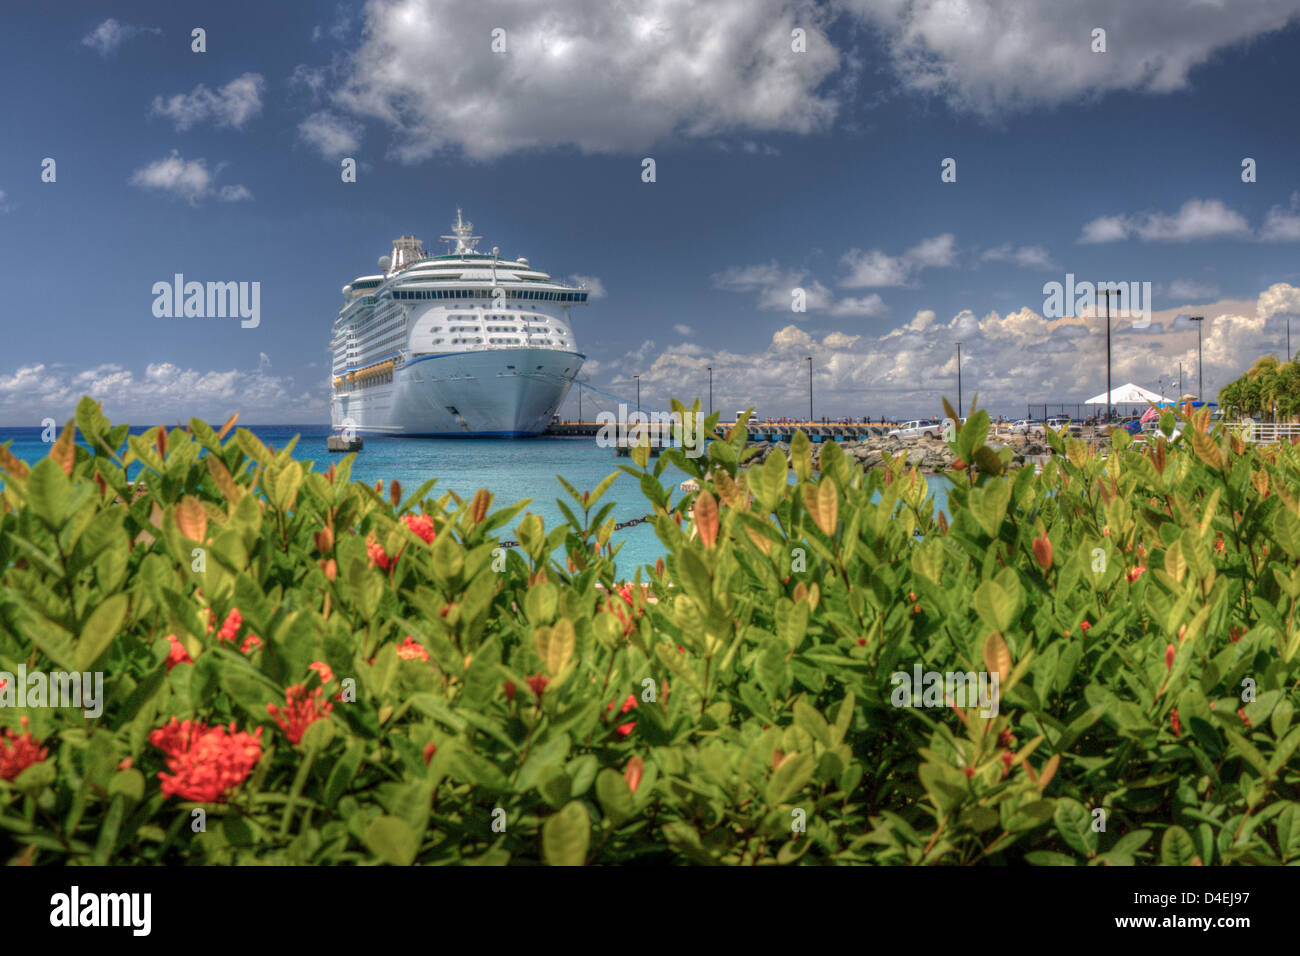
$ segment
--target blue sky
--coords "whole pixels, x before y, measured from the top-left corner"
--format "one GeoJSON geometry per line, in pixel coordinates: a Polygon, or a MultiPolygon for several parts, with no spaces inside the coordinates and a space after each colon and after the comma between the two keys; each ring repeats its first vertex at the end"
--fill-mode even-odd
{"type": "Polygon", "coordinates": [[[0,263],[6,291],[0,359],[0,425],[66,417],[84,392],[102,399],[109,416],[142,424],[242,413],[246,422],[327,421],[327,339],[343,283],[369,271],[402,232],[435,242],[461,206],[485,241],[562,277],[583,277],[602,294],[575,318],[591,384],[630,397],[638,373],[647,406],[703,393],[713,364],[715,407],[757,405],[762,415],[806,414],[808,354],[814,357],[816,415],[934,414],[940,393],[955,399],[955,341],[963,341],[963,394],[978,393],[994,413],[1023,414],[1026,401],[1082,400],[1105,389],[1104,318],[1044,316],[1044,283],[1066,279],[1152,283],[1153,325],[1138,331],[1117,320],[1113,380],[1170,390],[1181,358],[1194,391],[1197,333],[1184,316],[1204,313],[1206,393],[1234,378],[1260,354],[1285,352],[1285,316],[1300,315],[1300,193],[1293,91],[1299,87],[1300,0],[1264,0],[1244,6],[1184,0],[1082,3],[1052,14],[1030,0],[946,4],[938,0],[648,0],[631,6],[591,0],[461,3],[397,0],[373,3],[31,4],[7,12],[0,59],[8,132],[0,149],[0,263]],[[152,286],[180,272],[189,280],[260,282],[261,321],[154,317],[152,286]],[[340,181],[343,156],[358,161],[357,183],[340,181]],[[206,53],[191,52],[193,27],[206,30],[206,53]],[[956,182],[941,182],[941,162],[956,159],[956,182]],[[1106,29],[1107,52],[1091,51],[1095,27],[1106,29]],[[793,288],[806,290],[807,311],[791,311],[793,288]],[[656,160],[656,182],[641,181],[643,158],[656,160]],[[1256,160],[1256,182],[1241,181],[1244,157],[1256,160]],[[505,29],[506,52],[491,51],[493,28],[505,29]],[[44,158],[56,160],[56,181],[41,181],[44,158]],[[792,28],[805,30],[806,50],[792,50],[792,28]]]}

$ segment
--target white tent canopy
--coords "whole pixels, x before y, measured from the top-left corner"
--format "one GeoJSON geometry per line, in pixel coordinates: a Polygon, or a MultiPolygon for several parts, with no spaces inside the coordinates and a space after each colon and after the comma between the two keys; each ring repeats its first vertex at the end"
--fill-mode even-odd
{"type": "Polygon", "coordinates": [[[1086,404],[1093,405],[1105,405],[1142,404],[1165,401],[1161,395],[1132,383],[1129,383],[1111,390],[1109,400],[1105,392],[1087,400],[1086,404]]]}

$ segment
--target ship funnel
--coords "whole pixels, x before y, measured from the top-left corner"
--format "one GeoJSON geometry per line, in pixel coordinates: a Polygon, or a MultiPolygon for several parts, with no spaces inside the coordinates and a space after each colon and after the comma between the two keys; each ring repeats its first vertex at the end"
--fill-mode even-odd
{"type": "Polygon", "coordinates": [[[426,258],[422,242],[418,237],[402,235],[393,241],[393,249],[391,259],[391,272],[397,272],[416,262],[426,258]]]}

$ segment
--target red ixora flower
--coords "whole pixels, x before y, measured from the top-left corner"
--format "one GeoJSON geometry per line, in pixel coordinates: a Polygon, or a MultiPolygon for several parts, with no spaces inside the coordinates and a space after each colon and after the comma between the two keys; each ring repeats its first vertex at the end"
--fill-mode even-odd
{"type": "Polygon", "coordinates": [[[272,704],[267,705],[268,712],[276,721],[293,745],[298,744],[307,728],[313,723],[327,716],[332,710],[332,702],[322,702],[322,691],[319,687],[309,695],[304,684],[290,686],[286,693],[286,705],[282,708],[272,704]]]}
{"type": "MultiPolygon", "coordinates": [[[[637,706],[637,701],[634,693],[630,693],[624,702],[622,707],[619,711],[620,715],[624,715],[637,706]]],[[[616,729],[619,736],[624,737],[631,733],[632,729],[636,726],[636,722],[628,722],[617,727],[616,729]]],[[[607,706],[607,713],[612,710],[616,702],[612,701],[607,706]]]]}
{"type": "Polygon", "coordinates": [[[170,651],[166,663],[167,669],[169,672],[177,665],[183,663],[188,663],[192,664],[193,660],[188,653],[184,646],[174,634],[169,634],[165,637],[170,643],[170,651]]]}
{"type": "Polygon", "coordinates": [[[171,774],[159,772],[162,794],[197,802],[222,802],[230,791],[245,780],[262,755],[260,740],[263,728],[259,728],[252,734],[236,731],[236,725],[210,727],[200,722],[188,720],[181,722],[174,716],[168,724],[149,733],[150,742],[167,755],[167,764],[171,774]]]}
{"type": "Polygon", "coordinates": [[[430,657],[428,651],[411,636],[407,636],[397,650],[397,656],[402,659],[407,660],[415,660],[428,661],[430,657]]]}
{"type": "Polygon", "coordinates": [[[425,746],[423,753],[424,759],[427,766],[437,751],[437,744],[432,742],[425,746]]]}
{"type": "Polygon", "coordinates": [[[241,652],[246,654],[262,644],[261,640],[256,634],[249,634],[244,642],[241,646],[241,652]]]}
{"type": "Polygon", "coordinates": [[[45,760],[48,755],[48,748],[42,747],[27,729],[29,722],[25,716],[20,719],[24,734],[16,735],[12,729],[6,729],[0,739],[0,778],[11,782],[23,771],[34,764],[45,760]]]}
{"type": "Polygon", "coordinates": [[[1247,716],[1243,707],[1238,709],[1237,713],[1243,722],[1246,728],[1251,728],[1253,725],[1247,716]]]}
{"type": "Polygon", "coordinates": [[[326,684],[333,680],[333,674],[331,669],[328,664],[320,661],[316,661],[311,664],[308,669],[319,674],[322,684],[326,684]]]}
{"type": "MultiPolygon", "coordinates": [[[[233,641],[242,625],[242,616],[238,608],[232,608],[228,614],[219,631],[217,637],[220,642],[233,641]]],[[[212,629],[211,624],[209,629],[210,633],[212,629]]]]}
{"type": "Polygon", "coordinates": [[[1175,708],[1171,710],[1171,727],[1176,737],[1181,737],[1181,725],[1177,709],[1175,708]]]}
{"type": "Polygon", "coordinates": [[[1147,570],[1146,566],[1142,565],[1138,565],[1133,568],[1126,574],[1126,578],[1129,582],[1133,582],[1147,570]]]}
{"type": "Polygon", "coordinates": [[[549,680],[546,676],[539,674],[534,674],[525,679],[533,693],[540,699],[544,692],[549,680]]]}
{"type": "Polygon", "coordinates": [[[1244,627],[1234,625],[1229,628],[1229,640],[1234,643],[1239,642],[1244,633],[1244,627]]]}
{"type": "Polygon", "coordinates": [[[391,557],[388,555],[382,545],[376,540],[371,540],[367,542],[367,551],[372,564],[385,571],[389,570],[396,562],[400,556],[401,550],[391,557]]]}
{"type": "Polygon", "coordinates": [[[504,692],[508,701],[513,702],[516,691],[516,684],[511,680],[507,678],[504,682],[504,692]]]}
{"type": "Polygon", "coordinates": [[[623,627],[623,636],[629,636],[636,627],[636,619],[642,616],[644,609],[635,607],[632,589],[629,585],[623,585],[617,594],[627,606],[635,610],[635,615],[629,615],[628,611],[620,604],[611,598],[605,602],[605,611],[617,615],[623,627]]]}
{"type": "Polygon", "coordinates": [[[401,517],[403,523],[427,544],[432,543],[436,535],[432,519],[427,513],[416,516],[408,514],[401,517]]]}
{"type": "Polygon", "coordinates": [[[1083,620],[1079,625],[1081,632],[1085,633],[1090,629],[1091,625],[1087,620],[1083,620]]]}

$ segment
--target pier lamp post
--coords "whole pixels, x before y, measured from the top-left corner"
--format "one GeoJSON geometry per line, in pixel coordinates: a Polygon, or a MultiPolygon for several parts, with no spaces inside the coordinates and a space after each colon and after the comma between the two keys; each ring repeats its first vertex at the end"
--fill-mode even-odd
{"type": "Polygon", "coordinates": [[[578,420],[580,424],[583,422],[582,407],[582,386],[579,382],[579,401],[578,403],[579,407],[578,409],[579,413],[578,420]]]}
{"type": "Polygon", "coordinates": [[[1111,420],[1112,387],[1111,372],[1111,328],[1110,301],[1112,296],[1118,294],[1117,290],[1111,289],[1099,290],[1099,294],[1106,296],[1106,351],[1107,373],[1106,422],[1111,420]]]}
{"type": "Polygon", "coordinates": [[[637,396],[637,411],[640,412],[641,408],[640,385],[640,375],[635,375],[637,396]]]}
{"type": "Polygon", "coordinates": [[[709,380],[709,415],[712,415],[713,411],[713,401],[712,386],[713,370],[711,366],[707,367],[709,380]]]}
{"type": "Polygon", "coordinates": [[[1205,316],[1189,316],[1190,321],[1197,323],[1198,333],[1198,390],[1197,397],[1199,401],[1204,401],[1203,390],[1202,336],[1202,329],[1205,316]]]}
{"type": "Polygon", "coordinates": [[[813,379],[812,356],[807,356],[806,360],[809,364],[809,422],[813,422],[813,379]]]}

